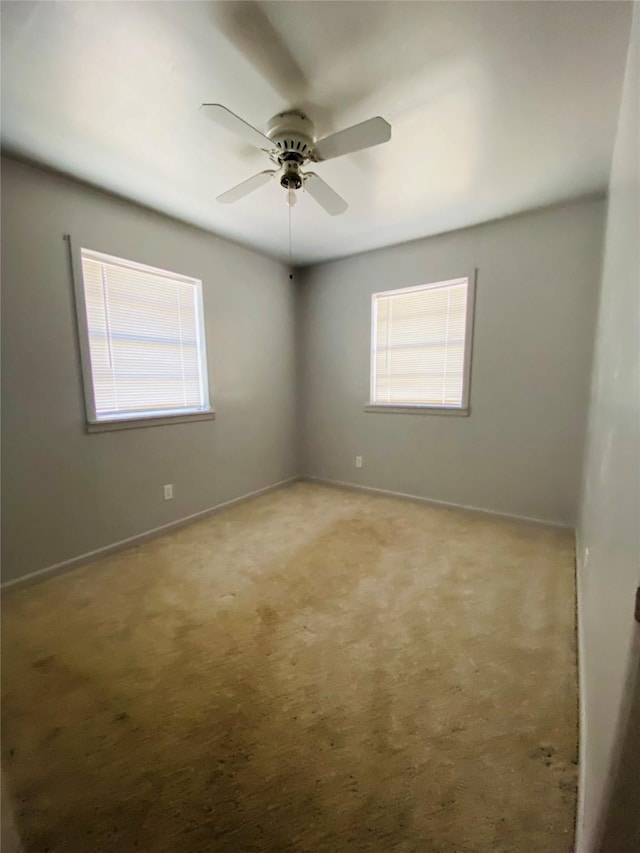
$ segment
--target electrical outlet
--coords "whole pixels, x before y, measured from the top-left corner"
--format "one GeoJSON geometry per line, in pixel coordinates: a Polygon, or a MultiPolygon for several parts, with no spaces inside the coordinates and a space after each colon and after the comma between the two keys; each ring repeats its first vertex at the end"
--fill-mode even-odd
{"type": "Polygon", "coordinates": [[[361,456],[356,456],[355,461],[355,465],[358,469],[363,467],[363,457],[361,456]]]}
{"type": "Polygon", "coordinates": [[[173,484],[168,484],[163,486],[164,494],[164,500],[169,500],[173,498],[173,484]]]}

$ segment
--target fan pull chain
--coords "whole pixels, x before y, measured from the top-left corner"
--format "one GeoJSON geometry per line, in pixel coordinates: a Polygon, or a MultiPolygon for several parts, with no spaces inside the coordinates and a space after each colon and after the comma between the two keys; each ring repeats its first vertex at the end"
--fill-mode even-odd
{"type": "MultiPolygon", "coordinates": [[[[292,269],[292,207],[288,205],[289,234],[289,262],[290,270],[292,269]]],[[[293,277],[290,271],[290,279],[293,277]]]]}

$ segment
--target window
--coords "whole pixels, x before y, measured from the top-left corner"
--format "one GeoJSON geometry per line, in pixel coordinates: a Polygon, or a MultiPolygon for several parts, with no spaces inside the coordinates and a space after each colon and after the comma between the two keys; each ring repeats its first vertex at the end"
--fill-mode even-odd
{"type": "Polygon", "coordinates": [[[371,402],[368,411],[437,411],[466,414],[468,410],[471,336],[474,281],[471,276],[442,282],[373,294],[372,301],[371,402]]]}
{"type": "Polygon", "coordinates": [[[162,422],[180,417],[213,416],[209,402],[201,281],[82,248],[80,254],[81,270],[76,273],[76,288],[87,414],[89,429],[116,428],[162,422]]]}

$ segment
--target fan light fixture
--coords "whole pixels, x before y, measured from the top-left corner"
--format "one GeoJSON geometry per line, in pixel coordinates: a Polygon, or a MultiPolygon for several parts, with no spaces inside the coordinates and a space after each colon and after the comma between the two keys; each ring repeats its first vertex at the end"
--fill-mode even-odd
{"type": "Polygon", "coordinates": [[[296,205],[298,200],[295,188],[290,187],[287,191],[285,198],[287,203],[290,208],[296,205]]]}

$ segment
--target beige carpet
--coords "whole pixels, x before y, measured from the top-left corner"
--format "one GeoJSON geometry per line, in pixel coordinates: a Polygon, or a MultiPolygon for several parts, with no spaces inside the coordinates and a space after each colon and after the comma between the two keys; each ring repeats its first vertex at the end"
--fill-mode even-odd
{"type": "Polygon", "coordinates": [[[91,853],[243,851],[420,851],[426,853],[567,853],[572,849],[576,768],[576,685],[574,631],[573,541],[571,533],[479,514],[300,483],[223,512],[177,532],[31,588],[3,597],[3,768],[26,853],[91,853]]]}

